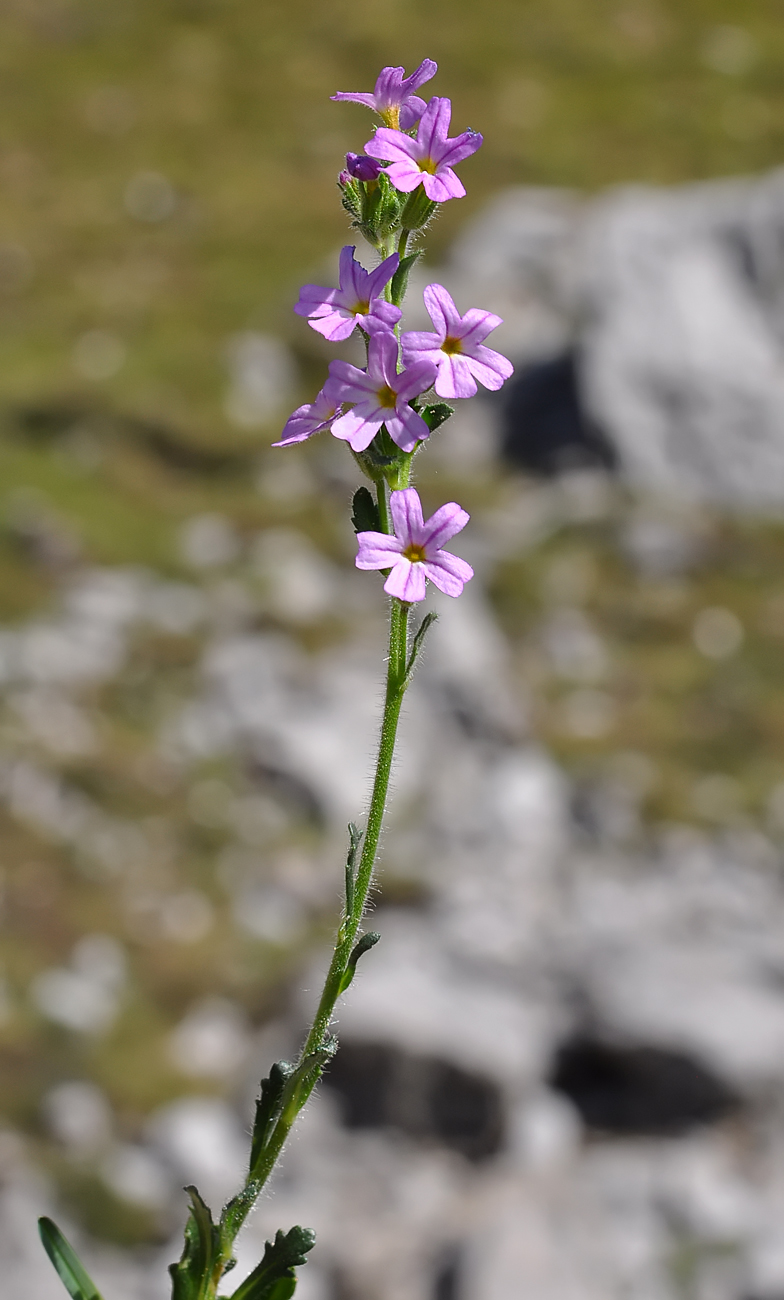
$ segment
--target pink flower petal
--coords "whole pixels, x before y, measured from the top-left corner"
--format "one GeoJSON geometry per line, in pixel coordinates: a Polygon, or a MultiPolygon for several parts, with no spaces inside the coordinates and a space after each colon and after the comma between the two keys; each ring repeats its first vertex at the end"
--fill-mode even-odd
{"type": "Polygon", "coordinates": [[[431,353],[435,350],[439,350],[443,339],[439,334],[421,331],[409,331],[402,334],[401,339],[402,356],[405,364],[422,359],[431,359],[431,353]]]}
{"type": "Polygon", "coordinates": [[[397,404],[399,409],[401,401],[406,402],[426,391],[435,382],[437,371],[434,357],[415,361],[398,376],[394,386],[400,400],[397,404]]]}
{"type": "Polygon", "coordinates": [[[433,97],[429,102],[420,122],[417,137],[417,142],[422,152],[421,156],[438,159],[448,136],[448,132],[451,118],[451,101],[447,98],[433,97]]]}
{"type": "Polygon", "coordinates": [[[458,322],[460,318],[450,294],[443,286],[434,283],[426,286],[423,292],[424,303],[439,339],[439,346],[449,331],[449,325],[453,319],[458,322]]]}
{"type": "Polygon", "coordinates": [[[382,420],[375,421],[366,419],[354,409],[337,419],[332,426],[332,432],[335,437],[348,441],[353,450],[359,452],[365,450],[374,437],[381,425],[382,420]]]}
{"type": "Polygon", "coordinates": [[[505,356],[481,345],[475,351],[473,356],[465,358],[468,366],[475,378],[490,391],[498,391],[506,380],[511,377],[514,371],[513,365],[505,356]]]}
{"type": "Polygon", "coordinates": [[[424,565],[420,563],[413,563],[401,556],[392,570],[384,585],[385,592],[407,603],[412,603],[423,600],[426,594],[426,577],[423,571],[424,565]]]}
{"type": "Polygon", "coordinates": [[[385,169],[392,184],[399,192],[408,193],[414,190],[423,181],[423,174],[414,163],[401,161],[393,163],[385,169]]]}
{"type": "Polygon", "coordinates": [[[448,400],[461,399],[466,399],[474,396],[477,391],[477,384],[472,376],[468,358],[459,354],[448,355],[443,353],[434,387],[437,395],[448,400]]]}
{"type": "MultiPolygon", "coordinates": [[[[430,579],[439,590],[452,597],[457,597],[462,594],[464,583],[473,576],[473,571],[465,564],[465,569],[469,571],[463,577],[450,571],[444,563],[432,561],[426,561],[421,564],[421,568],[425,570],[425,576],[430,579]]],[[[458,558],[449,555],[449,559],[454,560],[458,558]]]]}
{"type": "Polygon", "coordinates": [[[309,284],[301,287],[299,298],[293,309],[296,314],[303,316],[310,316],[318,308],[323,305],[332,305],[340,290],[309,284]]]}
{"type": "Polygon", "coordinates": [[[426,106],[425,101],[415,95],[410,95],[406,102],[400,106],[400,126],[403,131],[409,131],[417,124],[425,110],[426,106]]]}
{"type": "Polygon", "coordinates": [[[435,560],[434,552],[439,552],[444,544],[463,529],[470,519],[470,515],[455,502],[450,502],[439,508],[423,525],[422,543],[426,548],[429,559],[435,560]]]}
{"type": "Polygon", "coordinates": [[[402,549],[402,544],[396,537],[373,531],[368,531],[357,534],[358,552],[355,562],[356,567],[365,570],[374,570],[392,567],[396,561],[396,557],[400,556],[402,549]]]}
{"type": "Polygon", "coordinates": [[[464,197],[466,193],[465,188],[457,176],[449,167],[439,169],[438,174],[422,173],[422,179],[424,188],[427,195],[432,201],[440,203],[456,198],[464,197]]]}
{"type": "Polygon", "coordinates": [[[435,75],[438,69],[437,63],[431,59],[426,58],[420,64],[416,70],[406,79],[402,83],[404,89],[410,98],[411,92],[418,89],[435,75]]]}
{"type": "Polygon", "coordinates": [[[472,308],[467,311],[462,319],[462,325],[460,337],[463,339],[464,351],[469,352],[482,343],[487,336],[503,322],[502,318],[490,312],[472,308]]]}
{"type": "Polygon", "coordinates": [[[390,330],[382,330],[372,336],[368,346],[368,374],[372,375],[377,384],[382,383],[388,385],[393,391],[397,391],[396,382],[398,378],[397,370],[398,356],[398,340],[390,330]]]}
{"type": "Polygon", "coordinates": [[[382,161],[389,162],[404,162],[418,159],[422,154],[421,148],[416,141],[402,132],[381,126],[375,133],[372,139],[365,144],[365,154],[382,161]]]}
{"type": "Polygon", "coordinates": [[[353,102],[361,104],[372,109],[375,109],[375,97],[372,93],[352,92],[338,92],[329,97],[332,101],[353,102]]]}
{"type": "Polygon", "coordinates": [[[412,488],[396,491],[390,493],[390,510],[395,533],[404,548],[413,543],[420,544],[422,531],[424,527],[422,507],[418,492],[412,488]]]}
{"type": "Polygon", "coordinates": [[[483,145],[483,137],[479,132],[466,131],[446,142],[448,146],[441,154],[439,160],[442,165],[449,167],[453,167],[476,152],[483,145]]]}
{"type": "Polygon", "coordinates": [[[396,252],[387,258],[376,268],[368,274],[365,286],[365,291],[369,300],[377,298],[386,284],[391,280],[399,264],[399,254],[396,252]]]}
{"type": "Polygon", "coordinates": [[[308,322],[311,328],[318,332],[329,341],[334,342],[346,340],[353,332],[356,326],[356,318],[352,315],[348,315],[344,309],[337,309],[328,314],[310,318],[308,322]]]}

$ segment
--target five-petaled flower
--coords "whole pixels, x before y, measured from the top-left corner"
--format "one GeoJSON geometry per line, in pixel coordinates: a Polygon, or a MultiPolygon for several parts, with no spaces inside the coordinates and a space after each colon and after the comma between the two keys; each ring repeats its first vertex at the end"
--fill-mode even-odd
{"type": "Polygon", "coordinates": [[[464,560],[442,549],[442,545],[463,529],[469,519],[469,514],[454,502],[444,505],[425,522],[419,495],[414,488],[390,493],[390,509],[395,535],[371,531],[360,532],[357,536],[358,552],[355,563],[358,568],[366,570],[391,570],[384,584],[384,591],[408,604],[425,599],[427,578],[446,595],[454,597],[461,595],[464,584],[473,577],[473,570],[464,560]]]}
{"type": "Polygon", "coordinates": [[[434,97],[429,102],[420,120],[416,138],[386,127],[380,128],[365,146],[365,153],[388,164],[386,172],[395,188],[403,192],[411,192],[422,182],[428,198],[435,202],[444,202],[452,198],[463,197],[467,192],[452,168],[478,150],[484,141],[482,135],[469,130],[449,140],[448,133],[451,117],[450,99],[434,97]]]}
{"type": "Polygon", "coordinates": [[[373,93],[355,92],[340,92],[331,96],[332,100],[360,103],[376,111],[388,128],[400,128],[405,131],[411,129],[421,117],[426,107],[425,102],[413,93],[434,76],[438,65],[432,60],[426,58],[408,78],[404,78],[404,67],[385,67],[378,76],[373,93]]]}
{"type": "Polygon", "coordinates": [[[431,360],[417,361],[398,374],[398,342],[392,331],[375,333],[369,340],[367,371],[341,360],[333,360],[330,364],[330,381],[334,386],[331,390],[340,401],[356,405],[336,420],[331,427],[334,436],[347,441],[356,453],[366,449],[383,424],[394,442],[405,452],[413,450],[417,443],[429,437],[429,429],[422,417],[409,405],[410,400],[431,386],[436,376],[436,368],[431,360]]]}
{"type": "Polygon", "coordinates": [[[439,367],[434,389],[439,396],[449,399],[473,397],[477,390],[477,380],[491,391],[497,391],[513,372],[513,365],[504,355],[482,345],[490,332],[503,323],[501,318],[490,312],[472,308],[461,317],[450,294],[440,284],[431,284],[424,289],[424,301],[436,332],[413,331],[404,333],[401,340],[403,360],[408,363],[429,359],[439,367]]]}
{"type": "Polygon", "coordinates": [[[345,246],[340,253],[340,285],[336,290],[310,284],[303,286],[293,311],[299,315],[307,317],[312,328],[332,342],[348,339],[357,324],[370,334],[378,330],[391,331],[401,318],[400,309],[379,296],[398,268],[399,257],[395,252],[371,272],[366,271],[354,258],[355,246],[345,246]]]}
{"type": "Polygon", "coordinates": [[[271,445],[276,447],[290,445],[304,441],[316,433],[325,430],[342,411],[342,406],[336,395],[337,387],[329,377],[313,403],[302,405],[294,411],[285,424],[279,441],[271,445]]]}

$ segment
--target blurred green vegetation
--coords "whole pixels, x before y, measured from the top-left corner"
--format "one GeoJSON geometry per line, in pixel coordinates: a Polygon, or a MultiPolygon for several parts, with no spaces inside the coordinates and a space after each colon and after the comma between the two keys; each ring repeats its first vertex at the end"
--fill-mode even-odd
{"type": "Polygon", "coordinates": [[[284,331],[306,351],[315,345],[290,310],[299,279],[342,242],[347,227],[333,185],[345,149],[361,149],[371,130],[372,116],[359,106],[329,103],[334,89],[370,89],[380,65],[401,62],[410,70],[427,54],[442,66],[430,88],[453,99],[455,129],[470,125],[484,133],[485,147],[464,169],[468,198],[447,205],[434,232],[435,249],[444,248],[466,217],[500,187],[522,183],[592,188],[631,179],[667,182],[762,169],[777,164],[784,149],[784,26],[781,0],[497,0],[490,12],[465,0],[375,3],[335,0],[326,5],[260,0],[8,0],[0,14],[0,239],[7,247],[0,269],[0,402],[39,402],[66,395],[171,423],[190,437],[224,438],[225,344],[231,333],[250,327],[284,331]],[[103,381],[88,382],[74,370],[74,346],[85,330],[111,330],[126,349],[124,364],[103,381]],[[161,175],[173,186],[173,202],[151,220],[128,213],[128,186],[149,172],[161,175]]]}
{"type": "MultiPolygon", "coordinates": [[[[277,423],[240,433],[225,414],[228,341],[248,328],[283,336],[298,356],[304,401],[329,353],[290,309],[300,281],[317,273],[347,233],[334,182],[346,149],[361,149],[374,120],[363,108],[329,103],[334,90],[370,89],[380,66],[436,58],[441,70],[429,89],[453,98],[455,130],[481,129],[485,147],[462,168],[469,197],[446,206],[433,230],[432,257],[444,251],[464,220],[502,188],[520,183],[593,188],[634,179],[667,183],[774,167],[784,154],[784,0],[498,0],[490,9],[461,0],[313,3],[293,0],[5,0],[0,20],[0,610],[9,624],[51,605],[74,564],[141,565],[172,578],[189,577],[175,543],[182,522],[209,511],[225,516],[244,539],[271,525],[300,528],[343,564],[348,559],[347,488],[323,469],[317,445],[297,452],[320,491],[301,498],[275,489],[278,454],[265,451],[277,423]],[[79,348],[94,330],[115,349],[100,377],[86,375],[79,348]]],[[[166,831],[172,850],[153,880],[107,881],[70,853],[2,812],[6,893],[4,960],[10,1010],[1,1016],[3,1112],[25,1130],[89,1228],[119,1241],[147,1240],[168,1226],[111,1198],[95,1172],[68,1161],[47,1133],[40,1102],[55,1080],[89,1078],[106,1090],[124,1141],[138,1139],[149,1111],[187,1090],[220,1091],[224,1084],[184,1077],[167,1055],[169,1035],[193,1002],[211,993],[234,999],[257,1026],[274,1010],[296,952],[238,933],[215,865],[230,834],[194,815],[187,782],[156,766],[151,740],[165,715],[192,689],[198,638],[141,634],[120,677],[82,702],[102,728],[100,754],[60,764],[68,782],[111,813],[166,831]],[[44,1020],[25,994],[36,973],[63,964],[84,932],[115,935],[127,949],[131,974],[121,1015],[104,1037],[76,1035],[44,1020]],[[203,937],[173,942],[132,906],[195,888],[208,900],[212,921],[203,937]]],[[[623,766],[638,773],[648,823],[683,820],[712,828],[763,823],[774,837],[782,833],[784,798],[772,823],[768,803],[784,778],[784,712],[782,688],[784,529],[706,517],[700,560],[679,578],[641,578],[618,541],[634,504],[620,495],[600,521],[567,523],[500,569],[491,594],[513,644],[522,689],[530,693],[532,729],[578,779],[601,780],[623,766]],[[609,675],[576,680],[552,668],[541,631],[561,598],[580,609],[607,649],[609,675]],[[735,615],[745,633],[735,652],[714,660],[694,644],[699,611],[718,607],[735,615]]],[[[433,503],[451,490],[478,514],[503,502],[504,484],[427,479],[433,503]]],[[[191,773],[187,781],[221,780],[241,797],[253,788],[240,763],[191,773]]],[[[280,626],[309,650],[345,630],[326,618],[314,628],[280,626]]],[[[263,851],[317,842],[312,826],[293,824],[263,851]]],[[[40,758],[7,711],[0,720],[5,744],[40,758]]],[[[300,944],[310,943],[333,919],[314,914],[300,944]]],[[[226,580],[253,586],[242,566],[226,580]]]]}

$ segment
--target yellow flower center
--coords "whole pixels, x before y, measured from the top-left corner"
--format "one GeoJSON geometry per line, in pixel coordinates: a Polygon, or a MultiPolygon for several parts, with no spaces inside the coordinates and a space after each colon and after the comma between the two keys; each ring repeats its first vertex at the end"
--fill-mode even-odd
{"type": "Polygon", "coordinates": [[[403,556],[413,563],[421,562],[426,559],[424,546],[411,543],[403,552],[403,556]]]}
{"type": "Polygon", "coordinates": [[[389,409],[394,409],[396,405],[397,396],[390,386],[386,384],[377,391],[377,397],[380,406],[389,409]]]}
{"type": "Polygon", "coordinates": [[[426,158],[419,160],[417,164],[420,171],[434,175],[436,174],[438,163],[433,159],[427,156],[426,158]]]}
{"type": "Polygon", "coordinates": [[[441,346],[441,350],[448,355],[453,355],[461,353],[463,349],[463,343],[462,339],[450,336],[446,336],[441,346]]]}
{"type": "Polygon", "coordinates": [[[366,315],[369,309],[369,300],[358,300],[354,305],[352,309],[353,314],[366,315]]]}

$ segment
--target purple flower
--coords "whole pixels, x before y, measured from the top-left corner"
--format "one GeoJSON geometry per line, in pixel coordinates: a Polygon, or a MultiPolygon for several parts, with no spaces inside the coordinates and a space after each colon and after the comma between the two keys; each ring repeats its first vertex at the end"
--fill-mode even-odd
{"type": "Polygon", "coordinates": [[[330,381],[335,384],[334,393],[341,402],[355,403],[353,408],[334,422],[332,429],[333,435],[347,441],[355,452],[365,451],[383,423],[396,444],[407,453],[429,436],[429,430],[423,419],[409,404],[410,399],[420,394],[432,385],[436,375],[436,367],[431,360],[419,361],[397,373],[398,343],[393,333],[387,331],[374,334],[369,341],[367,370],[362,370],[342,360],[333,360],[330,365],[330,381]]]}
{"type": "Polygon", "coordinates": [[[382,168],[378,162],[366,155],[362,155],[349,152],[346,157],[347,170],[350,176],[361,181],[366,182],[377,180],[382,168]]]}
{"type": "Polygon", "coordinates": [[[439,367],[434,389],[439,396],[448,399],[473,397],[477,390],[477,380],[487,388],[496,392],[513,372],[513,365],[503,355],[483,345],[483,340],[502,322],[501,318],[487,311],[472,308],[461,318],[451,296],[442,285],[433,284],[426,287],[422,296],[437,333],[414,331],[404,333],[401,340],[403,360],[407,364],[425,360],[432,360],[439,367]]]}
{"type": "Polygon", "coordinates": [[[400,309],[378,296],[397,270],[399,259],[395,252],[370,273],[354,260],[355,246],[345,246],[340,253],[340,285],[337,290],[314,285],[304,285],[293,311],[299,315],[308,317],[311,327],[332,342],[348,339],[357,324],[368,333],[381,329],[387,331],[393,329],[402,316],[400,309]]]}
{"type": "Polygon", "coordinates": [[[360,103],[376,111],[388,127],[410,130],[421,117],[425,109],[425,102],[413,93],[434,76],[437,70],[437,63],[426,58],[411,76],[404,78],[404,67],[386,67],[380,73],[373,93],[341,92],[332,95],[332,100],[360,103]]]}
{"type": "Polygon", "coordinates": [[[451,115],[451,100],[434,96],[429,102],[419,123],[416,140],[402,132],[383,127],[378,129],[373,139],[366,143],[365,150],[370,156],[391,164],[385,169],[395,188],[403,192],[411,192],[422,182],[428,198],[437,203],[465,195],[465,189],[452,167],[472,154],[484,143],[481,134],[469,130],[452,139],[447,138],[451,115]]]}
{"type": "Polygon", "coordinates": [[[293,412],[284,426],[280,440],[272,445],[276,447],[289,445],[306,440],[314,434],[328,428],[337,415],[341,413],[342,407],[337,396],[337,388],[333,380],[329,378],[318,394],[313,403],[302,405],[293,412]]]}
{"type": "Polygon", "coordinates": [[[426,592],[426,577],[443,592],[452,597],[460,596],[465,583],[473,577],[473,570],[465,561],[441,548],[443,544],[463,529],[469,519],[469,514],[454,502],[444,505],[425,522],[419,495],[414,488],[391,492],[390,507],[395,532],[394,536],[372,531],[361,532],[357,536],[359,548],[355,563],[358,568],[366,570],[391,569],[383,588],[388,594],[408,603],[424,600],[426,592]]]}

